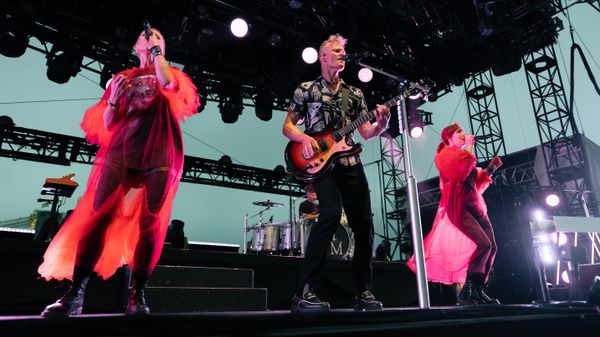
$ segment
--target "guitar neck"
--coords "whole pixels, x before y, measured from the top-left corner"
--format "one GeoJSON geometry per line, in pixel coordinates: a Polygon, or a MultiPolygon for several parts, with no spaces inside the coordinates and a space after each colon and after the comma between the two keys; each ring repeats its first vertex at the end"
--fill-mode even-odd
{"type": "MultiPolygon", "coordinates": [[[[332,135],[337,139],[338,139],[347,134],[352,132],[360,126],[366,122],[371,120],[376,117],[374,115],[376,109],[373,109],[365,113],[360,116],[355,120],[349,124],[335,131],[332,135]]],[[[389,109],[397,103],[401,96],[402,95],[398,95],[382,104],[389,109]]]]}

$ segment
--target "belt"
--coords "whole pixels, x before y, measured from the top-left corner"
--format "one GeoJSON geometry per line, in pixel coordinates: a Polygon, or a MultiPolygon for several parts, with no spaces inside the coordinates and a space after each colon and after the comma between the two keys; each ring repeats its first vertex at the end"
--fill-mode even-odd
{"type": "Polygon", "coordinates": [[[360,163],[360,157],[358,156],[351,156],[347,157],[343,157],[338,160],[338,163],[344,166],[352,166],[356,165],[360,163]]]}

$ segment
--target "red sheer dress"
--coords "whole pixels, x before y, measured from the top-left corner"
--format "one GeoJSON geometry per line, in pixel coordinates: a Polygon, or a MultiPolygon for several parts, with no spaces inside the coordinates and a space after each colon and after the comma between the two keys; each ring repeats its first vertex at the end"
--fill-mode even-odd
{"type": "MultiPolygon", "coordinates": [[[[470,207],[474,209],[486,219],[486,225],[491,227],[487,215],[487,209],[482,194],[492,181],[489,175],[480,168],[474,166],[477,160],[470,152],[461,149],[444,146],[435,156],[435,163],[440,175],[441,198],[431,231],[424,239],[424,252],[427,277],[427,281],[447,284],[464,283],[470,265],[474,259],[484,260],[482,269],[490,268],[493,261],[493,256],[482,257],[478,249],[478,244],[465,234],[465,230],[470,230],[463,222],[471,222],[473,227],[478,232],[482,232],[480,224],[474,221],[472,216],[467,213],[466,209],[470,207]]],[[[414,254],[407,264],[411,270],[416,271],[414,254]]],[[[487,275],[487,270],[476,270],[487,275]]],[[[492,233],[490,240],[494,240],[492,233]]],[[[484,236],[481,240],[488,240],[484,236]]]]}
{"type": "Polygon", "coordinates": [[[127,70],[121,73],[127,77],[129,86],[120,101],[110,131],[104,127],[103,117],[111,87],[104,94],[100,102],[88,109],[81,124],[88,141],[99,145],[85,192],[74,211],[51,242],[38,269],[39,274],[46,279],[72,279],[74,265],[86,260],[92,263],[95,271],[105,279],[113,275],[117,268],[127,263],[133,270],[152,271],[160,256],[170,218],[172,203],[182,174],[184,154],[180,122],[197,112],[199,101],[195,86],[187,75],[177,68],[170,67],[176,83],[174,88],[166,89],[159,86],[154,67],[127,70]]]}

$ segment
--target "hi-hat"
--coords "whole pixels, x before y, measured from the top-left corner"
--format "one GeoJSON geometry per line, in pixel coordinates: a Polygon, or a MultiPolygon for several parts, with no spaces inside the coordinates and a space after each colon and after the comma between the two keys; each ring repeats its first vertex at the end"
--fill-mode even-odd
{"type": "Polygon", "coordinates": [[[256,201],[252,203],[255,205],[266,207],[282,207],[285,205],[282,203],[272,202],[268,200],[266,201],[256,201]]]}

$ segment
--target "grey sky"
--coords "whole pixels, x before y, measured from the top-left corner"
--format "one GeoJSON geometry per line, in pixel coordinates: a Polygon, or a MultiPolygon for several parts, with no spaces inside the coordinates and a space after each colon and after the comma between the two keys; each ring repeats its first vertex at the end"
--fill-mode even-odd
{"type": "MultiPolygon", "coordinates": [[[[79,125],[84,111],[102,95],[103,91],[97,84],[99,76],[88,71],[84,71],[64,85],[53,83],[46,78],[45,60],[42,54],[29,49],[24,56],[14,59],[0,56],[0,115],[10,115],[17,126],[82,137],[79,125]]],[[[225,153],[245,165],[271,169],[283,162],[283,152],[288,140],[280,133],[285,112],[274,112],[271,122],[263,122],[256,117],[253,108],[246,108],[236,124],[226,124],[222,122],[215,103],[209,103],[201,114],[191,117],[183,126],[186,155],[218,160],[225,153]]],[[[184,220],[186,233],[191,240],[242,244],[242,221],[245,214],[253,215],[262,209],[251,202],[269,200],[284,203],[286,207],[268,210],[264,216],[274,216],[274,221],[287,221],[289,217],[289,198],[282,196],[202,185],[182,183],[174,203],[173,217],[184,220]]],[[[72,172],[80,186],[60,211],[74,208],[78,197],[82,195],[91,166],[76,164],[68,167],[0,158],[0,221],[27,216],[40,207],[37,201],[45,178],[63,176],[72,172]]],[[[517,72],[494,79],[499,110],[505,138],[506,148],[509,153],[539,144],[539,141],[523,68],[517,72]]],[[[411,141],[415,174],[419,181],[438,174],[432,163],[435,149],[440,139],[440,130],[455,120],[468,129],[468,119],[463,87],[453,87],[454,92],[440,98],[437,102],[424,105],[423,109],[433,112],[434,125],[427,128],[422,138],[411,141]]],[[[600,100],[584,71],[581,60],[576,58],[576,120],[580,129],[595,143],[600,144],[600,133],[596,128],[600,126],[600,100]]],[[[586,4],[580,4],[569,9],[574,28],[576,41],[584,50],[595,75],[600,80],[598,24],[600,13],[586,4]]],[[[380,142],[376,139],[369,142],[362,141],[365,150],[362,156],[370,182],[377,234],[382,233],[381,200],[377,164],[367,165],[380,158],[380,142]]],[[[568,57],[571,44],[567,19],[561,15],[565,28],[560,34],[556,52],[567,57],[558,59],[565,88],[568,94],[568,57]]],[[[320,74],[317,64],[306,67],[307,81],[320,74]]],[[[348,72],[341,74],[348,83],[361,86],[355,74],[348,72]]],[[[375,75],[374,81],[384,80],[379,75],[375,75]]],[[[354,45],[349,41],[349,50],[354,45]]],[[[249,222],[254,223],[258,220],[254,218],[249,222]]]]}

